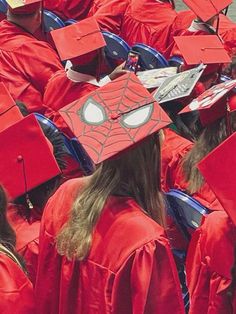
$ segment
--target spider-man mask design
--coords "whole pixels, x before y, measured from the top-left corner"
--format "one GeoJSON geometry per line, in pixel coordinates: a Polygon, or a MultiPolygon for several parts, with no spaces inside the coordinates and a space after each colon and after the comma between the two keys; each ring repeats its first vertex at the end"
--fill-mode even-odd
{"type": "Polygon", "coordinates": [[[68,105],[59,111],[92,160],[96,164],[117,154],[126,149],[167,125],[171,122],[168,116],[161,108],[151,95],[143,86],[134,73],[128,73],[80,99],[68,105]]]}

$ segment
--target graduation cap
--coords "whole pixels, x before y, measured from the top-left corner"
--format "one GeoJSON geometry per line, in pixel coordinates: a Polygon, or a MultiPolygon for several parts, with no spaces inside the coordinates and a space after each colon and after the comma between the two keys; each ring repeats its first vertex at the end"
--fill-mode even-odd
{"type": "Polygon", "coordinates": [[[17,107],[15,102],[11,96],[4,83],[0,82],[0,132],[7,128],[11,125],[17,122],[22,119],[23,119],[23,117],[18,107],[17,107]]]}
{"type": "Polygon", "coordinates": [[[172,76],[166,79],[156,91],[153,95],[156,101],[160,104],[171,101],[186,97],[190,95],[195,86],[203,72],[206,66],[205,66],[201,63],[198,67],[188,70],[172,76]]]}
{"type": "Polygon", "coordinates": [[[122,76],[76,101],[66,106],[59,111],[62,116],[78,139],[93,162],[97,164],[122,152],[148,136],[156,132],[172,122],[167,115],[155,101],[151,95],[143,86],[137,77],[134,73],[130,72],[122,76]]]}
{"type": "Polygon", "coordinates": [[[187,65],[196,65],[201,63],[208,64],[230,63],[231,59],[224,47],[220,39],[215,35],[199,35],[195,36],[179,36],[173,37],[187,65]]]}
{"type": "Polygon", "coordinates": [[[60,29],[54,30],[51,33],[53,40],[55,44],[60,57],[62,61],[72,59],[84,55],[103,47],[107,45],[104,39],[98,24],[94,17],[90,17],[71,25],[65,27],[60,29]]]}
{"type": "Polygon", "coordinates": [[[181,111],[180,110],[180,114],[189,112],[199,110],[201,123],[205,126],[213,122],[227,114],[229,112],[236,110],[236,105],[235,96],[228,98],[229,94],[236,85],[236,80],[230,80],[219,84],[212,87],[204,92],[181,111]]]}
{"type": "Polygon", "coordinates": [[[44,134],[39,124],[33,114],[32,114],[6,129],[0,133],[0,157],[1,161],[0,166],[0,182],[8,192],[10,198],[14,199],[26,193],[34,188],[55,177],[61,173],[60,169],[53,154],[53,149],[51,144],[44,135],[44,134]]]}
{"type": "Polygon", "coordinates": [[[42,1],[43,0],[6,0],[6,1],[9,6],[9,10],[14,14],[31,14],[35,12],[41,7],[42,1]]]}
{"type": "Polygon", "coordinates": [[[210,153],[203,159],[202,159],[198,165],[200,171],[220,202],[227,213],[236,226],[236,195],[235,191],[236,181],[236,153],[235,155],[236,147],[236,133],[234,133],[223,142],[210,153]]]}
{"type": "Polygon", "coordinates": [[[232,0],[183,0],[183,1],[204,23],[216,15],[220,14],[219,13],[233,2],[232,0]]]}

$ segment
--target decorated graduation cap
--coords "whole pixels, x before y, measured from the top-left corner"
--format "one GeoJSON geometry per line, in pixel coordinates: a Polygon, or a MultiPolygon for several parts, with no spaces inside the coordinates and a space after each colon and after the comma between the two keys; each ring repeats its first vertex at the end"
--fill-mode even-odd
{"type": "Polygon", "coordinates": [[[179,99],[184,98],[190,95],[199,79],[201,76],[206,66],[205,67],[202,63],[197,67],[180,73],[172,76],[166,79],[156,91],[153,95],[156,101],[160,104],[171,101],[179,99]]]}
{"type": "Polygon", "coordinates": [[[204,23],[216,15],[220,14],[219,13],[233,2],[232,0],[183,0],[183,1],[204,23]]]}
{"type": "Polygon", "coordinates": [[[231,92],[234,87],[236,87],[236,80],[231,80],[214,86],[207,90],[194,100],[180,112],[180,114],[189,112],[199,110],[201,123],[205,126],[213,122],[227,114],[229,112],[236,110],[236,102],[235,95],[231,95],[231,92]]]}
{"type": "Polygon", "coordinates": [[[0,182],[8,192],[10,198],[13,199],[25,194],[34,188],[42,184],[55,177],[61,173],[60,169],[53,154],[53,149],[51,144],[44,135],[42,130],[34,115],[30,115],[1,132],[0,135],[0,156],[1,160],[0,167],[0,182]]]}
{"type": "Polygon", "coordinates": [[[81,21],[63,28],[55,30],[51,32],[52,37],[55,44],[60,57],[62,61],[71,59],[85,55],[105,46],[107,45],[104,39],[98,24],[94,17],[90,17],[81,21]]]}
{"type": "Polygon", "coordinates": [[[42,1],[43,0],[6,0],[9,6],[9,9],[12,13],[17,14],[31,14],[35,12],[41,7],[42,1]]]}
{"type": "Polygon", "coordinates": [[[212,64],[227,63],[231,62],[231,59],[217,35],[198,35],[196,36],[179,36],[173,37],[187,65],[197,65],[201,63],[208,64],[212,64]]]}
{"type": "Polygon", "coordinates": [[[23,119],[23,117],[18,107],[17,107],[15,102],[11,96],[4,83],[0,82],[0,132],[22,119],[23,119]]]}
{"type": "Polygon", "coordinates": [[[227,213],[236,226],[236,195],[235,193],[236,175],[235,171],[236,167],[236,133],[234,133],[223,142],[202,160],[200,162],[198,165],[200,171],[220,202],[227,213]]]}
{"type": "Polygon", "coordinates": [[[97,164],[122,152],[168,124],[171,123],[170,119],[157,103],[151,95],[143,86],[135,74],[130,72],[111,82],[91,93],[61,109],[60,113],[95,164],[97,164]]]}

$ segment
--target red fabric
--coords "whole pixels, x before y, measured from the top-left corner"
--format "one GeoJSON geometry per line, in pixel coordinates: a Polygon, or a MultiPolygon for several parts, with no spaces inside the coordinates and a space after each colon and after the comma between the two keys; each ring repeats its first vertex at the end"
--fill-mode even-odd
{"type": "Polygon", "coordinates": [[[70,130],[59,113],[58,114],[58,110],[69,104],[74,101],[93,91],[99,87],[86,82],[74,82],[67,78],[66,72],[63,70],[56,72],[52,77],[47,84],[43,100],[44,103],[47,108],[44,114],[53,121],[62,131],[70,136],[72,135],[70,130]]]}
{"type": "Polygon", "coordinates": [[[143,43],[148,45],[162,53],[164,53],[166,49],[169,45],[169,37],[171,30],[172,23],[173,23],[176,16],[176,12],[169,3],[165,2],[161,3],[154,0],[132,0],[126,10],[123,20],[120,34],[123,39],[131,46],[137,43],[143,43]]]}
{"type": "Polygon", "coordinates": [[[47,43],[36,40],[32,35],[16,25],[5,20],[0,23],[1,32],[0,33],[0,79],[6,86],[13,98],[20,100],[26,104],[30,112],[36,112],[44,113],[44,107],[42,102],[42,98],[46,84],[53,73],[62,68],[61,64],[58,57],[55,52],[47,43]]]}
{"type": "Polygon", "coordinates": [[[87,17],[90,8],[93,2],[93,0],[56,0],[58,1],[52,0],[44,0],[43,3],[45,9],[50,10],[52,11],[63,19],[71,19],[81,20],[87,17]]]}
{"type": "Polygon", "coordinates": [[[181,163],[182,159],[185,155],[193,146],[192,142],[177,134],[176,132],[169,128],[164,128],[164,140],[161,147],[161,184],[163,192],[168,192],[172,188],[174,188],[175,184],[176,175],[176,171],[181,163]]]}
{"type": "Polygon", "coordinates": [[[231,282],[231,269],[234,264],[234,252],[236,240],[236,229],[224,211],[220,212],[214,212],[209,215],[200,229],[195,232],[190,243],[187,259],[187,263],[186,267],[188,287],[191,299],[190,304],[190,309],[189,314],[197,314],[201,313],[208,314],[231,314],[236,313],[236,293],[233,300],[227,296],[228,289],[231,282]]]}
{"type": "MultiPolygon", "coordinates": [[[[188,151],[192,148],[193,144],[192,142],[184,138],[176,133],[176,132],[169,128],[164,128],[164,140],[161,147],[161,184],[163,192],[168,192],[172,188],[174,188],[175,183],[176,171],[183,158],[188,151]]],[[[166,231],[172,247],[176,249],[183,250],[187,250],[188,242],[182,232],[176,224],[171,217],[168,217],[167,223],[167,227],[166,231]]]]}
{"type": "Polygon", "coordinates": [[[89,13],[89,16],[94,15],[102,30],[110,31],[111,32],[119,35],[125,12],[129,3],[132,0],[94,0],[94,1],[89,13]]]}
{"type": "MultiPolygon", "coordinates": [[[[190,195],[193,197],[206,207],[211,210],[223,210],[222,206],[211,189],[210,189],[209,185],[205,182],[199,191],[190,195]]],[[[188,184],[185,180],[181,164],[179,164],[176,170],[175,174],[175,178],[173,186],[170,186],[170,188],[177,189],[179,189],[185,192],[187,188],[188,184]]]]}
{"type": "Polygon", "coordinates": [[[64,257],[57,254],[55,247],[55,237],[68,218],[72,204],[79,190],[84,183],[84,179],[75,179],[66,182],[49,201],[45,209],[42,221],[40,237],[40,250],[38,274],[36,288],[38,313],[85,313],[89,314],[96,313],[151,313],[184,313],[181,294],[175,266],[168,242],[163,233],[163,229],[146,215],[142,211],[132,198],[124,197],[110,197],[97,224],[94,232],[91,250],[87,259],[82,262],[69,261],[64,257]]]}
{"type": "Polygon", "coordinates": [[[32,284],[26,276],[21,268],[10,258],[4,254],[0,253],[0,308],[0,313],[4,314],[8,314],[12,313],[17,314],[31,314],[35,312],[35,304],[32,284]]]}
{"type": "Polygon", "coordinates": [[[13,228],[16,234],[17,243],[16,244],[16,248],[17,252],[23,256],[26,262],[26,266],[29,273],[29,277],[33,284],[35,283],[37,267],[38,258],[39,250],[39,238],[40,222],[41,214],[37,213],[30,209],[30,218],[28,221],[24,216],[26,209],[16,205],[11,204],[8,209],[7,216],[9,222],[13,228]]]}
{"type": "MultiPolygon", "coordinates": [[[[187,152],[191,150],[193,143],[179,136],[171,130],[165,129],[165,139],[163,143],[161,152],[162,156],[162,188],[164,191],[168,191],[171,189],[178,189],[186,192],[188,184],[185,179],[183,173],[181,160],[187,152]]],[[[209,185],[205,182],[199,191],[191,195],[203,205],[212,210],[223,210],[222,206],[211,189],[210,189],[209,185]]]]}

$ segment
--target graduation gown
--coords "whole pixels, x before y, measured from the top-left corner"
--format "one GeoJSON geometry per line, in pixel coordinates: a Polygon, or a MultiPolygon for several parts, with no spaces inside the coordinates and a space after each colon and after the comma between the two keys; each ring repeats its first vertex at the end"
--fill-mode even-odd
{"type": "MultiPolygon", "coordinates": [[[[201,203],[202,205],[206,207],[210,210],[223,210],[223,208],[216,196],[210,188],[206,181],[205,181],[200,189],[200,190],[190,195],[191,196],[201,203]]],[[[174,176],[171,181],[170,179],[168,183],[172,182],[172,185],[169,185],[169,189],[177,189],[181,190],[186,193],[188,183],[185,179],[181,163],[178,163],[175,169],[174,176]]]]}
{"type": "Polygon", "coordinates": [[[34,297],[33,288],[31,283],[19,265],[8,256],[0,251],[0,314],[12,314],[10,313],[18,314],[31,314],[35,312],[35,302],[34,297]]]}
{"type": "Polygon", "coordinates": [[[8,208],[7,214],[8,220],[14,230],[16,234],[16,248],[17,252],[23,256],[25,260],[27,269],[29,273],[29,278],[34,285],[35,281],[37,268],[39,249],[39,241],[40,219],[41,216],[32,209],[30,213],[30,217],[28,221],[23,214],[24,210],[21,205],[17,206],[18,205],[11,204],[8,208]]]}
{"type": "Polygon", "coordinates": [[[161,313],[184,313],[178,278],[169,245],[162,228],[146,215],[132,198],[126,197],[117,197],[113,196],[109,198],[94,231],[91,249],[88,258],[81,262],[69,261],[57,253],[55,246],[55,237],[68,219],[73,201],[87,177],[68,181],[58,189],[46,206],[42,220],[40,239],[40,250],[39,263],[36,286],[36,291],[39,313],[48,314],[57,313],[64,314],[69,313],[73,314],[82,313],[90,314],[95,313],[120,313],[124,314],[133,313],[137,314],[142,313],[156,314],[161,313]]]}
{"type": "Polygon", "coordinates": [[[99,24],[101,29],[104,30],[120,35],[121,27],[126,9],[131,0],[94,0],[89,13],[89,16],[94,16],[99,24]]]}
{"type": "Polygon", "coordinates": [[[64,20],[69,19],[81,20],[86,18],[88,14],[90,8],[93,2],[93,0],[56,0],[58,1],[52,0],[44,0],[43,3],[45,9],[52,11],[64,20]]]}
{"type": "Polygon", "coordinates": [[[44,108],[42,100],[46,84],[53,73],[62,68],[62,66],[56,53],[47,43],[37,40],[34,36],[27,32],[22,28],[4,19],[0,24],[1,31],[0,34],[0,79],[7,87],[14,99],[19,100],[25,103],[30,112],[37,112],[44,113],[44,108]]]}
{"type": "Polygon", "coordinates": [[[232,314],[236,313],[236,293],[234,294],[234,298],[232,298],[227,295],[232,278],[231,273],[231,269],[236,261],[235,260],[234,252],[236,244],[236,228],[228,217],[224,211],[211,213],[207,218],[200,229],[195,232],[190,243],[187,259],[186,271],[187,275],[187,282],[190,295],[190,309],[189,314],[232,314]]]}
{"type": "Polygon", "coordinates": [[[120,35],[131,47],[136,43],[143,43],[148,45],[155,49],[164,54],[165,50],[170,45],[169,37],[171,30],[172,23],[173,23],[177,13],[172,7],[170,3],[165,2],[161,2],[154,0],[131,0],[126,10],[121,27],[121,31],[120,35]]]}
{"type": "Polygon", "coordinates": [[[169,128],[164,128],[164,140],[161,147],[161,187],[164,192],[168,192],[175,184],[176,170],[179,166],[182,160],[185,155],[193,146],[192,142],[179,135],[173,130],[169,128]]]}

